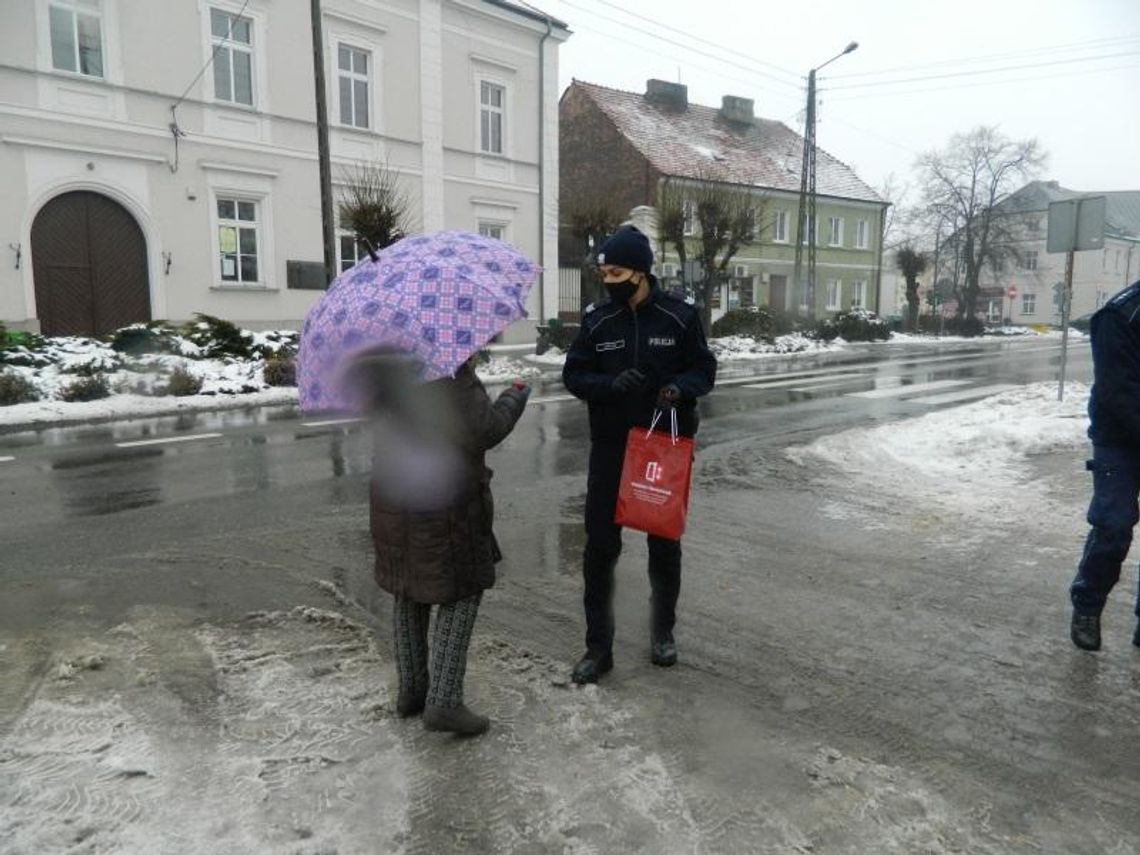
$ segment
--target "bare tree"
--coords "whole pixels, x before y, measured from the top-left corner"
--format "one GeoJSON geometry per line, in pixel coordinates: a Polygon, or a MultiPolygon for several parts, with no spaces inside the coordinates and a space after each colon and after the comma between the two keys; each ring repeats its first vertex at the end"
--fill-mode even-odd
{"type": "Polygon", "coordinates": [[[379,164],[360,162],[352,167],[343,168],[341,172],[344,189],[338,209],[341,226],[352,231],[358,240],[371,250],[380,250],[401,239],[409,230],[409,200],[399,185],[397,173],[379,164]]]}
{"type": "Polygon", "coordinates": [[[765,221],[766,198],[740,186],[719,181],[715,174],[701,175],[696,181],[683,184],[666,181],[659,192],[658,226],[663,241],[672,245],[679,257],[683,271],[688,257],[688,241],[691,236],[695,241],[695,259],[700,265],[699,282],[685,284],[694,286],[703,323],[707,331],[711,326],[711,305],[713,296],[728,277],[728,268],[737,253],[758,240],[765,221]],[[687,231],[695,231],[696,235],[685,235],[687,231]]]}
{"type": "Polygon", "coordinates": [[[575,249],[574,256],[580,257],[580,306],[582,310],[601,295],[602,284],[597,269],[596,257],[598,248],[605,238],[614,232],[623,221],[623,217],[614,203],[608,198],[582,199],[578,205],[564,213],[563,231],[572,238],[571,244],[575,249]]]}
{"type": "Polygon", "coordinates": [[[920,176],[925,211],[930,218],[944,224],[953,224],[953,230],[943,244],[944,250],[952,253],[961,273],[958,313],[960,318],[975,318],[982,273],[988,265],[1000,264],[1003,257],[1016,255],[1013,232],[1007,225],[1000,208],[1001,203],[1044,165],[1045,158],[1036,140],[1013,141],[1005,137],[994,127],[979,127],[968,133],[954,135],[944,150],[927,153],[919,158],[917,166],[920,176]]]}
{"type": "Polygon", "coordinates": [[[907,244],[899,248],[896,252],[896,264],[906,283],[906,296],[908,307],[905,329],[909,332],[917,331],[920,306],[918,290],[919,285],[918,278],[925,270],[928,262],[925,254],[914,249],[911,245],[907,244]]]}

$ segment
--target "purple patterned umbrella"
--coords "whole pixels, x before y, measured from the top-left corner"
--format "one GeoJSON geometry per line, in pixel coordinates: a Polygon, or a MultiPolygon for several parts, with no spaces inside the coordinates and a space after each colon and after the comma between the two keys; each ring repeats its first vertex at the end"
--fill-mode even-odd
{"type": "Polygon", "coordinates": [[[358,408],[343,375],[353,357],[367,351],[386,349],[408,354],[422,366],[421,378],[426,381],[452,376],[468,358],[510,324],[526,315],[525,300],[539,273],[539,268],[515,249],[500,241],[464,231],[449,231],[432,234],[407,237],[341,274],[310,310],[303,324],[297,362],[298,384],[302,411],[353,411],[358,408]]]}

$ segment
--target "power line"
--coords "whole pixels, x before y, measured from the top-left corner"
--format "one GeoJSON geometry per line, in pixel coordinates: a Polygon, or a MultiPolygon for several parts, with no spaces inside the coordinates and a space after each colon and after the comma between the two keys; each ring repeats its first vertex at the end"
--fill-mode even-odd
{"type": "Polygon", "coordinates": [[[1135,68],[1140,68],[1140,62],[1130,64],[1092,69],[1081,69],[1049,75],[1041,75],[964,83],[956,85],[857,94],[828,99],[828,103],[839,103],[862,100],[870,98],[897,97],[959,90],[964,89],[1024,82],[1035,82],[1041,80],[1104,73],[1135,68]]]}
{"type": "MultiPolygon", "coordinates": [[[[228,34],[226,39],[218,43],[214,48],[206,62],[180,96],[172,107],[172,111],[176,109],[183,101],[192,88],[196,85],[206,71],[215,60],[218,52],[225,42],[230,40],[228,34]]],[[[241,18],[249,4],[250,0],[245,0],[236,17],[241,18]]]]}
{"type": "Polygon", "coordinates": [[[629,16],[644,20],[661,29],[681,35],[691,40],[699,42],[730,54],[738,56],[758,65],[764,66],[789,76],[796,80],[796,86],[803,79],[803,75],[766,61],[756,59],[748,54],[707,39],[702,38],[684,30],[670,26],[659,21],[636,14],[608,0],[593,0],[599,4],[612,8],[629,16]]]}
{"type": "Polygon", "coordinates": [[[1140,40],[1140,35],[1124,36],[1061,44],[1017,51],[1011,51],[992,54],[905,65],[873,71],[854,72],[828,76],[836,80],[889,74],[901,71],[911,71],[957,65],[994,62],[1006,59],[1034,56],[1053,53],[1062,53],[1108,47],[1122,43],[1140,40]]]}
{"type": "Polygon", "coordinates": [[[593,11],[568,0],[559,0],[562,4],[633,31],[643,34],[662,42],[702,56],[708,57],[716,61],[732,67],[737,68],[798,90],[801,86],[767,72],[745,67],[736,62],[729,61],[718,55],[632,25],[620,20],[593,11]]]}
{"type": "MultiPolygon", "coordinates": [[[[798,97],[782,91],[774,91],[757,84],[755,80],[745,80],[725,74],[722,70],[713,69],[689,62],[686,67],[692,69],[702,71],[727,81],[735,82],[777,98],[789,98],[798,97]]],[[[627,47],[650,55],[658,59],[662,59],[661,52],[657,49],[627,38],[621,37],[585,26],[574,24],[574,30],[589,32],[599,37],[621,43],[627,47]]],[[[750,69],[730,64],[734,68],[750,74],[755,73],[750,69]]]]}
{"type": "Polygon", "coordinates": [[[1136,50],[1088,57],[1079,57],[1055,60],[1045,62],[1006,66],[990,69],[980,69],[921,76],[863,83],[844,84],[826,87],[830,91],[836,91],[895,85],[922,81],[991,74],[1037,68],[1045,68],[1080,62],[1086,62],[1140,55],[1140,51],[1136,50]]]}

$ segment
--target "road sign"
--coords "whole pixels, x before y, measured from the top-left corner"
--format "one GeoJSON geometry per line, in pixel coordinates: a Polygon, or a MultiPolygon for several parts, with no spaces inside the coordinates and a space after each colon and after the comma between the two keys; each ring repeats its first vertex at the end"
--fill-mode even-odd
{"type": "Polygon", "coordinates": [[[1049,204],[1048,215],[1047,251],[1053,253],[1102,249],[1104,244],[1104,231],[1106,211],[1106,196],[1088,196],[1049,204]]]}
{"type": "Polygon", "coordinates": [[[1017,295],[1017,289],[1015,285],[1010,285],[1007,291],[1007,297],[1011,300],[1015,299],[1017,295]]]}

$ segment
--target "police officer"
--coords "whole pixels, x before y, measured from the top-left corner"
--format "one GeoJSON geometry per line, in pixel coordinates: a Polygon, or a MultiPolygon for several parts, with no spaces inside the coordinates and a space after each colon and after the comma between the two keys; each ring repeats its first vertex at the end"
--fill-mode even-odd
{"type": "MultiPolygon", "coordinates": [[[[1087,516],[1091,528],[1070,594],[1073,607],[1071,637],[1074,644],[1086,650],[1097,650],[1101,647],[1100,616],[1110,592],[1118,580],[1131,544],[1134,527],[1140,518],[1137,501],[1140,494],[1140,280],[1115,296],[1091,318],[1090,333],[1095,378],[1089,402],[1089,436],[1093,445],[1093,458],[1085,465],[1093,474],[1093,495],[1087,516]]],[[[1140,647],[1140,625],[1133,636],[1133,644],[1140,647]]],[[[1140,617],[1140,599],[1135,612],[1140,617]]]]}
{"type": "MultiPolygon", "coordinates": [[[[716,360],[708,348],[697,311],[688,302],[663,292],[652,273],[653,254],[647,237],[634,226],[623,226],[600,246],[597,263],[609,298],[587,309],[578,335],[567,356],[563,374],[565,386],[576,396],[587,401],[591,436],[585,517],[587,540],[583,558],[586,653],[573,669],[572,678],[576,683],[592,683],[612,668],[614,570],[622,547],[621,528],[613,522],[627,433],[632,426],[649,427],[656,409],[676,407],[680,434],[694,437],[698,424],[697,399],[711,391],[715,382],[716,360]]],[[[672,666],[678,659],[674,640],[675,608],[680,589],[681,543],[650,535],[648,541],[650,586],[652,593],[651,661],[658,666],[672,666]]]]}

